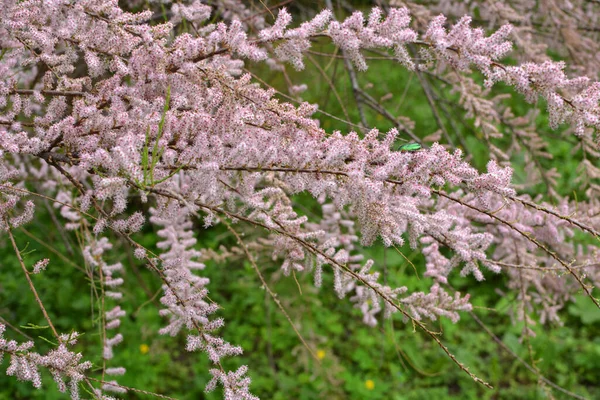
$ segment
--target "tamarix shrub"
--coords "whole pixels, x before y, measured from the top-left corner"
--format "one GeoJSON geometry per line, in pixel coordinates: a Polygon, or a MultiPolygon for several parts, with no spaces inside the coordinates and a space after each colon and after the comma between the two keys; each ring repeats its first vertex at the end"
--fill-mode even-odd
{"type": "MultiPolygon", "coordinates": [[[[430,337],[455,364],[479,384],[490,386],[451,353],[430,323],[444,317],[455,323],[473,308],[470,295],[452,289],[453,276],[466,276],[476,282],[500,273],[508,276],[503,291],[517,298],[516,319],[525,323],[524,337],[532,336],[534,323],[561,323],[560,309],[581,290],[598,306],[596,287],[600,280],[596,248],[598,217],[598,141],[600,88],[597,32],[589,28],[598,23],[599,7],[595,2],[574,1],[554,13],[519,2],[446,2],[425,6],[397,1],[365,12],[342,10],[325,1],[322,11],[268,3],[246,4],[235,0],[158,2],[96,0],[10,1],[0,3],[0,231],[17,262],[1,266],[19,270],[31,291],[13,295],[33,297],[48,327],[44,345],[53,348],[44,354],[35,351],[39,340],[19,341],[4,339],[8,329],[31,322],[15,318],[0,325],[0,357],[4,356],[8,374],[43,391],[41,375],[49,371],[61,391],[76,399],[83,394],[106,400],[130,391],[153,394],[151,389],[122,386],[117,377],[128,373],[111,359],[125,345],[119,324],[132,311],[121,288],[131,274],[121,261],[131,253],[162,285],[157,313],[165,319],[159,334],[185,337],[185,351],[204,353],[212,364],[207,392],[221,385],[225,399],[254,399],[246,364],[229,371],[222,358],[241,355],[243,348],[221,336],[220,306],[209,297],[211,282],[205,275],[207,261],[241,257],[249,262],[270,297],[298,332],[259,264],[276,263],[287,280],[309,273],[316,287],[332,291],[361,310],[363,323],[374,327],[384,318],[400,319],[430,337]],[[73,350],[82,333],[58,331],[38,287],[56,266],[52,258],[30,263],[14,233],[35,219],[40,207],[48,207],[64,235],[76,235],[79,259],[92,285],[79,288],[82,296],[94,295],[95,325],[102,346],[73,350]],[[418,78],[439,129],[432,134],[370,94],[361,79],[372,59],[385,59],[390,69],[405,69],[418,78]],[[354,97],[341,102],[344,113],[332,116],[299,96],[311,92],[311,81],[295,82],[296,70],[324,71],[313,59],[324,54],[312,49],[315,43],[329,45],[328,59],[342,65],[346,73],[328,81],[333,92],[341,80],[348,80],[354,97]],[[382,277],[382,261],[363,258],[366,246],[407,247],[420,253],[427,290],[390,285],[382,277]],[[577,151],[580,199],[560,189],[562,166],[546,167],[554,155],[545,129],[536,129],[540,113],[512,110],[518,99],[545,104],[547,122],[577,151]],[[223,229],[236,245],[211,248],[198,239],[200,230],[223,229]],[[487,168],[479,170],[471,164],[470,135],[486,148],[487,168]],[[512,162],[524,152],[527,177],[514,185],[512,162]],[[327,116],[343,122],[354,131],[324,130],[319,118],[327,116]],[[395,127],[381,133],[369,119],[375,112],[395,127]],[[153,244],[142,245],[135,233],[156,226],[153,244]],[[288,95],[261,78],[283,77],[288,95]],[[310,206],[298,201],[303,192],[315,198],[310,206]],[[101,364],[89,362],[100,351],[101,364]]],[[[396,96],[416,96],[399,81],[396,96]]]]}

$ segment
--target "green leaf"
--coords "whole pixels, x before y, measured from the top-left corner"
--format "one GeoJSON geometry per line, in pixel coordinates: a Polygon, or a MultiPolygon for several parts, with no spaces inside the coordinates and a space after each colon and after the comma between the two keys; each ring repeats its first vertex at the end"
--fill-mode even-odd
{"type": "Polygon", "coordinates": [[[600,321],[600,311],[594,304],[590,298],[584,295],[578,295],[575,302],[569,306],[568,310],[569,314],[579,317],[584,325],[594,324],[600,321]]]}

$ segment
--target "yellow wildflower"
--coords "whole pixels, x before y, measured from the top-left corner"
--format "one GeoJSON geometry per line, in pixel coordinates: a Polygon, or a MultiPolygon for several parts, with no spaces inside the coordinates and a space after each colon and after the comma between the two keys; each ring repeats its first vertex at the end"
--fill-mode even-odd
{"type": "Polygon", "coordinates": [[[149,351],[149,346],[146,344],[141,344],[139,347],[140,352],[143,354],[147,354],[149,351]]]}
{"type": "Polygon", "coordinates": [[[325,351],[320,349],[321,350],[317,350],[316,355],[319,360],[321,360],[325,358],[326,354],[326,352],[325,351]]]}
{"type": "Polygon", "coordinates": [[[365,387],[369,390],[373,390],[375,386],[375,384],[373,380],[369,379],[365,381],[365,387]]]}

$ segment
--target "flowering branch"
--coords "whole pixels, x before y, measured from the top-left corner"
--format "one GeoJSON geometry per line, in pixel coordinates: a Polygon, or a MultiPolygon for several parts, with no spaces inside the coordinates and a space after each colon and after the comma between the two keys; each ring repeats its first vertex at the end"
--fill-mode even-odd
{"type": "Polygon", "coordinates": [[[600,304],[596,298],[592,295],[590,286],[584,284],[579,275],[564,261],[554,252],[548,248],[534,237],[530,234],[502,219],[498,217],[493,213],[476,207],[453,197],[439,190],[432,189],[433,192],[440,196],[456,202],[465,207],[469,208],[486,215],[491,218],[499,222],[508,226],[513,230],[517,232],[529,241],[533,243],[558,262],[575,278],[581,287],[598,308],[600,309],[600,304]]]}

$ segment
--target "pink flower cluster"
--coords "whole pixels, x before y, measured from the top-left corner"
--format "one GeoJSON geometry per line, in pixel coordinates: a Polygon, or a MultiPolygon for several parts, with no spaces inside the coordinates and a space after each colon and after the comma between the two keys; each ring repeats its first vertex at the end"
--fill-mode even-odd
{"type": "Polygon", "coordinates": [[[71,346],[75,344],[79,335],[77,332],[60,336],[63,342],[54,349],[43,355],[30,351],[35,344],[31,341],[20,344],[13,340],[6,340],[3,336],[6,326],[0,323],[0,363],[6,354],[10,358],[10,364],[7,370],[7,375],[14,376],[21,381],[31,381],[35,388],[40,388],[42,384],[39,368],[46,368],[51,372],[60,392],[69,392],[72,399],[76,400],[80,399],[79,388],[79,383],[85,379],[87,371],[93,366],[90,361],[80,362],[83,354],[70,351],[67,346],[71,346]],[[68,379],[68,383],[64,379],[68,379]]]}

